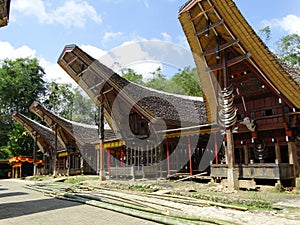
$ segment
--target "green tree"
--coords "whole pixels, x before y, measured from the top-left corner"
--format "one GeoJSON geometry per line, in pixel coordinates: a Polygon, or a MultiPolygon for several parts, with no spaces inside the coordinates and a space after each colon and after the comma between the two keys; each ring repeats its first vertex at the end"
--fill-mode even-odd
{"type": "Polygon", "coordinates": [[[33,114],[29,113],[29,107],[32,102],[40,98],[45,92],[45,83],[43,79],[44,71],[36,58],[19,58],[15,60],[6,59],[1,62],[0,71],[0,123],[1,127],[0,134],[0,146],[2,150],[4,148],[7,153],[12,154],[16,146],[24,151],[22,155],[28,154],[26,151],[33,142],[28,142],[29,146],[24,141],[25,139],[21,140],[25,136],[19,135],[16,139],[15,133],[23,133],[24,129],[20,126],[16,126],[16,122],[12,119],[11,115],[16,112],[20,112],[32,118],[33,114]],[[18,143],[17,145],[13,145],[13,142],[18,143]]]}
{"type": "Polygon", "coordinates": [[[15,123],[13,124],[13,128],[12,130],[8,132],[9,140],[6,147],[3,148],[10,154],[9,157],[14,156],[32,156],[33,154],[33,147],[34,145],[32,137],[29,134],[20,123],[15,123]]]}
{"type": "Polygon", "coordinates": [[[137,74],[134,70],[130,69],[124,70],[123,77],[133,82],[147,87],[166,92],[170,93],[186,95],[195,96],[202,96],[202,92],[200,86],[199,77],[196,68],[187,67],[177,73],[169,79],[162,72],[162,70],[159,66],[152,74],[152,78],[144,82],[143,81],[143,75],[137,74]]]}
{"type": "Polygon", "coordinates": [[[291,34],[281,38],[277,43],[277,49],[276,53],[278,54],[280,58],[292,66],[296,67],[300,72],[300,36],[297,34],[291,34]]]}
{"type": "Polygon", "coordinates": [[[184,93],[180,93],[183,94],[191,96],[202,96],[202,89],[201,91],[199,76],[197,72],[196,68],[185,67],[182,71],[180,71],[174,75],[171,79],[176,85],[177,86],[184,91],[184,93]]]}
{"type": "Polygon", "coordinates": [[[152,72],[152,78],[148,80],[145,84],[146,87],[149,87],[157,90],[164,91],[165,91],[168,86],[168,81],[165,75],[163,73],[162,75],[162,70],[160,67],[155,70],[157,71],[152,72]]]}
{"type": "Polygon", "coordinates": [[[126,68],[122,70],[122,77],[123,77],[128,80],[140,85],[145,85],[143,81],[143,77],[142,75],[137,73],[137,72],[130,68],[126,68]]]}
{"type": "Polygon", "coordinates": [[[267,26],[259,30],[259,33],[258,33],[261,38],[263,39],[266,44],[268,44],[271,39],[271,31],[270,26],[267,26]]]}
{"type": "Polygon", "coordinates": [[[46,108],[52,111],[56,114],[67,119],[71,120],[72,118],[74,97],[73,88],[71,84],[58,83],[55,81],[51,81],[46,84],[46,92],[41,102],[46,108]]]}
{"type": "Polygon", "coordinates": [[[17,112],[21,112],[28,115],[29,111],[29,107],[31,103],[43,95],[45,90],[44,82],[43,80],[44,72],[43,68],[39,64],[36,58],[32,59],[28,58],[20,58],[15,60],[11,60],[7,59],[2,62],[0,70],[0,92],[1,96],[0,101],[0,109],[1,113],[10,114],[17,112]]]}
{"type": "Polygon", "coordinates": [[[72,120],[77,122],[84,123],[92,125],[96,124],[95,123],[95,116],[97,112],[97,108],[93,101],[87,96],[77,87],[74,90],[73,108],[72,119],[72,120]]]}

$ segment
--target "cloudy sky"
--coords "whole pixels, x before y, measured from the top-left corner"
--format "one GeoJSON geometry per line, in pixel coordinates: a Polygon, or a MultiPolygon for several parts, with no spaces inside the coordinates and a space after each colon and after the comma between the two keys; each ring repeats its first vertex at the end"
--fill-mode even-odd
{"type": "MultiPolygon", "coordinates": [[[[167,68],[177,69],[185,64],[193,63],[185,37],[178,20],[178,10],[187,0],[11,0],[11,7],[9,25],[0,29],[0,60],[6,58],[29,57],[37,57],[46,71],[48,79],[55,79],[61,82],[71,82],[69,76],[58,66],[56,62],[65,45],[70,44],[76,44],[97,59],[101,59],[105,54],[113,52],[126,57],[115,63],[115,67],[131,66],[138,71],[146,73],[158,65],[167,68]],[[147,55],[139,42],[145,45],[145,41],[151,45],[150,47],[156,46],[156,50],[147,55]],[[176,62],[169,56],[182,56],[176,62]],[[159,58],[152,55],[158,54],[159,58]],[[163,47],[160,43],[166,43],[163,47]],[[166,53],[163,57],[162,52],[166,53]]],[[[268,44],[270,48],[274,48],[274,44],[280,37],[292,33],[300,34],[300,0],[235,0],[238,7],[250,24],[256,31],[268,25],[271,27],[271,40],[268,44]]]]}

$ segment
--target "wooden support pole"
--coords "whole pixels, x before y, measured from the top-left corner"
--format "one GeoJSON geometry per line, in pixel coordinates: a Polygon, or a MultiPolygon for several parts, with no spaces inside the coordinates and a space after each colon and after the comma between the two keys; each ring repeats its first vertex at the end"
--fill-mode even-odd
{"type": "Polygon", "coordinates": [[[107,168],[108,174],[110,172],[111,162],[111,151],[108,147],[107,150],[107,168]]]}
{"type": "Polygon", "coordinates": [[[217,139],[217,135],[218,134],[214,133],[214,144],[215,158],[215,164],[219,164],[218,150],[217,139]]]}
{"type": "Polygon", "coordinates": [[[193,173],[192,156],[191,145],[190,140],[190,136],[188,136],[188,148],[189,162],[189,167],[190,175],[194,174],[193,173]]]}
{"type": "Polygon", "coordinates": [[[232,132],[230,128],[228,129],[227,127],[226,131],[227,143],[227,159],[228,163],[227,178],[228,189],[231,193],[232,192],[239,189],[238,178],[238,171],[235,167],[235,162],[234,145],[233,136],[232,132]]]}
{"type": "Polygon", "coordinates": [[[120,167],[123,167],[124,163],[124,152],[122,147],[120,147],[120,167]]]}
{"type": "Polygon", "coordinates": [[[246,143],[243,147],[244,151],[244,160],[245,164],[249,164],[249,149],[247,144],[246,143]]]}
{"type": "Polygon", "coordinates": [[[37,151],[37,134],[34,130],[34,142],[33,157],[33,176],[36,176],[37,168],[36,159],[37,161],[36,157],[37,151]]]}
{"type": "Polygon", "coordinates": [[[169,147],[168,138],[166,137],[165,141],[166,139],[166,146],[167,160],[167,173],[169,177],[170,175],[170,154],[169,147]]]}
{"type": "Polygon", "coordinates": [[[293,165],[294,176],[295,180],[297,176],[298,176],[299,172],[298,166],[299,167],[296,154],[296,149],[297,149],[295,141],[289,141],[288,144],[289,161],[290,162],[288,163],[293,165]]]}
{"type": "Polygon", "coordinates": [[[103,96],[101,92],[100,96],[99,112],[99,133],[99,158],[100,156],[99,163],[99,177],[100,181],[104,181],[105,179],[104,161],[104,111],[103,96]]]}
{"type": "Polygon", "coordinates": [[[56,177],[57,173],[57,156],[58,140],[58,128],[57,124],[53,125],[56,127],[54,127],[55,131],[55,144],[53,156],[53,176],[56,177]]]}
{"type": "Polygon", "coordinates": [[[275,152],[276,160],[275,158],[277,164],[281,163],[281,158],[280,145],[278,140],[275,144],[275,152]]]}

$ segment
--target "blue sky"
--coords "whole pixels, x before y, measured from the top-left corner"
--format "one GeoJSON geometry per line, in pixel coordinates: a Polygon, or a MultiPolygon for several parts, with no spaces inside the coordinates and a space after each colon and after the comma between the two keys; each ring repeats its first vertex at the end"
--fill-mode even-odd
{"type": "MultiPolygon", "coordinates": [[[[123,56],[127,54],[134,54],[132,50],[137,48],[133,44],[129,50],[122,47],[126,45],[142,41],[159,41],[167,43],[169,49],[175,46],[179,48],[169,53],[174,55],[176,51],[184,50],[189,53],[189,48],[178,19],[178,9],[187,1],[183,0],[12,0],[9,25],[0,29],[0,59],[31,56],[39,58],[41,65],[45,68],[48,79],[56,79],[62,82],[71,82],[70,78],[56,64],[57,58],[66,44],[76,44],[96,58],[100,57],[105,53],[121,47],[123,56]]],[[[267,44],[274,49],[274,42],[284,35],[291,33],[300,33],[300,0],[235,0],[238,7],[255,31],[267,25],[271,26],[271,42],[267,44]]],[[[140,63],[138,70],[147,73],[153,66],[149,68],[144,64],[140,63]]]]}

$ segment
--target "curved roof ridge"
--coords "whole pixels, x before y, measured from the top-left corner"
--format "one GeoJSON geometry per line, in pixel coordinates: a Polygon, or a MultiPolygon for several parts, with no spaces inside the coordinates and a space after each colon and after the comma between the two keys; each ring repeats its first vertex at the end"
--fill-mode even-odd
{"type": "Polygon", "coordinates": [[[129,83],[130,81],[130,83],[138,86],[142,88],[147,89],[150,91],[156,92],[164,95],[169,95],[180,98],[190,100],[203,102],[203,97],[197,96],[192,96],[180,94],[178,94],[167,92],[160,90],[159,90],[145,86],[138,84],[137,84],[133,82],[128,80],[129,83]]]}

